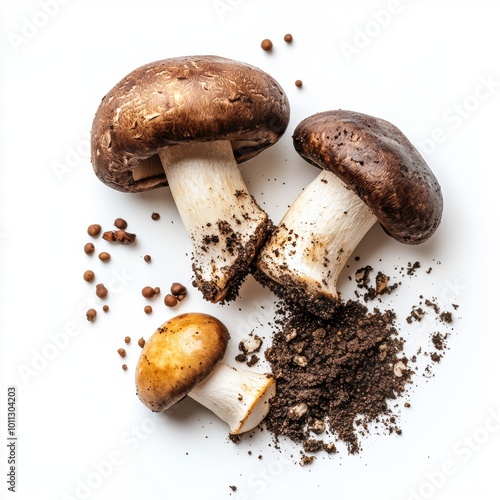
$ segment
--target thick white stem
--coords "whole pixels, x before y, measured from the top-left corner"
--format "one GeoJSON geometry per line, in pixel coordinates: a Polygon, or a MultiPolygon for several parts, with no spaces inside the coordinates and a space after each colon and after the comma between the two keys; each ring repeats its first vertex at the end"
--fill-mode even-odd
{"type": "Polygon", "coordinates": [[[234,157],[229,140],[174,146],[161,150],[158,154],[163,165],[172,194],[183,222],[193,244],[193,267],[198,284],[207,301],[217,302],[223,299],[234,281],[238,279],[238,274],[245,273],[269,227],[268,215],[255,203],[247,188],[234,157]]]}
{"type": "Polygon", "coordinates": [[[362,238],[377,220],[365,203],[335,175],[324,170],[297,198],[288,210],[278,227],[259,254],[256,263],[257,269],[280,286],[294,287],[297,292],[304,291],[314,299],[320,297],[334,302],[338,299],[337,280],[348,259],[362,238]]]}
{"type": "Polygon", "coordinates": [[[239,370],[222,362],[207,378],[195,386],[188,395],[201,404],[209,409],[229,425],[230,433],[234,435],[249,431],[262,422],[269,410],[269,399],[275,395],[275,380],[270,376],[245,370],[239,370]]]}

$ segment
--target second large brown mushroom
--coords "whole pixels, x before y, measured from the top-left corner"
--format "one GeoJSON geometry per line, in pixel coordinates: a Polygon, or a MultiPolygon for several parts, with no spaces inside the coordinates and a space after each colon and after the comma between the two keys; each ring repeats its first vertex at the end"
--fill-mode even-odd
{"type": "Polygon", "coordinates": [[[417,244],[425,242],[435,231],[440,223],[443,206],[441,188],[435,176],[417,150],[400,130],[392,124],[382,119],[351,111],[339,110],[318,113],[303,120],[295,129],[293,139],[295,150],[308,162],[324,170],[295,200],[256,259],[254,275],[260,282],[273,290],[277,295],[318,315],[327,318],[333,315],[339,300],[337,280],[351,254],[366,233],[378,220],[386,233],[402,243],[417,244]]]}

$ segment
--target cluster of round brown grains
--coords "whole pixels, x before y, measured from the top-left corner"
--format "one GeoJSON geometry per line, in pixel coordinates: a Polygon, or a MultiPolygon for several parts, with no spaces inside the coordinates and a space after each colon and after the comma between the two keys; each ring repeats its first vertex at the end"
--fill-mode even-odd
{"type": "MultiPolygon", "coordinates": [[[[127,356],[127,352],[125,348],[121,347],[116,350],[118,354],[121,358],[125,358],[127,356]]],[[[145,341],[143,337],[142,337],[137,341],[138,346],[142,349],[145,345],[145,341]]],[[[124,342],[127,346],[130,345],[130,344],[132,340],[130,336],[125,336],[124,338],[124,342]]],[[[122,364],[122,368],[125,372],[126,371],[128,370],[128,366],[126,363],[122,364]]]]}

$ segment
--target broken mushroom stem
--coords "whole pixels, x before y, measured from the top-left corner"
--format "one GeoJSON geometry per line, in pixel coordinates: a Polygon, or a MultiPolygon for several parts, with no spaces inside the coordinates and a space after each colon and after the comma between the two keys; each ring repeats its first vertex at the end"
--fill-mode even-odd
{"type": "MultiPolygon", "coordinates": [[[[161,149],[158,153],[175,202],[184,225],[193,245],[193,268],[198,286],[207,300],[217,302],[223,300],[228,292],[237,285],[243,270],[247,268],[255,255],[258,246],[270,232],[271,223],[266,212],[259,207],[249,192],[236,161],[230,141],[219,140],[212,142],[204,142],[173,146],[161,149]]],[[[134,170],[134,178],[139,181],[140,167],[134,170]]]]}
{"type": "Polygon", "coordinates": [[[275,382],[273,378],[265,374],[239,369],[221,362],[208,378],[196,385],[187,395],[210,410],[229,426],[230,434],[235,435],[249,431],[257,426],[265,417],[269,408],[269,399],[275,395],[275,382]]]}
{"type": "Polygon", "coordinates": [[[295,200],[270,238],[261,251],[256,262],[259,271],[271,280],[285,283],[291,282],[300,284],[300,293],[316,301],[319,309],[330,310],[329,304],[336,304],[339,299],[337,288],[337,280],[350,256],[361,240],[377,220],[366,204],[335,175],[325,170],[303,190],[295,200]]]}
{"type": "Polygon", "coordinates": [[[251,371],[237,369],[221,362],[229,340],[229,331],[216,317],[202,313],[186,313],[174,317],[159,327],[143,347],[136,369],[136,386],[139,399],[151,410],[157,412],[164,411],[186,396],[190,397],[209,409],[229,426],[230,434],[240,434],[255,428],[265,417],[269,408],[269,401],[275,394],[275,381],[272,376],[251,371]]]}

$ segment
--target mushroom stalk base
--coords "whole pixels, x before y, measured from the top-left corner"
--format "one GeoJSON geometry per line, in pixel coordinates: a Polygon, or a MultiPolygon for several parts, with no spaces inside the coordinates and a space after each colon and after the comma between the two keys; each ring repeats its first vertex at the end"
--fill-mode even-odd
{"type": "Polygon", "coordinates": [[[240,434],[249,431],[262,422],[269,410],[269,401],[275,394],[275,380],[270,376],[249,371],[239,370],[226,364],[222,363],[204,380],[196,385],[187,395],[209,409],[221,419],[228,424],[232,435],[240,434]]]}
{"type": "Polygon", "coordinates": [[[327,318],[332,316],[338,303],[337,280],[348,259],[360,241],[377,219],[360,198],[352,191],[335,175],[324,170],[295,200],[256,259],[254,275],[258,281],[267,286],[279,296],[320,316],[327,318]]]}
{"type": "Polygon", "coordinates": [[[214,303],[235,298],[242,282],[248,273],[250,264],[256,253],[271,231],[272,223],[265,212],[258,206],[248,190],[239,170],[229,141],[217,141],[174,146],[158,151],[174,199],[184,224],[193,244],[193,266],[196,282],[206,300],[214,303]]]}

